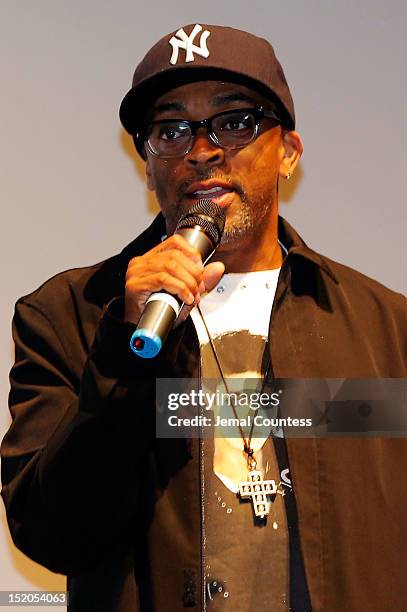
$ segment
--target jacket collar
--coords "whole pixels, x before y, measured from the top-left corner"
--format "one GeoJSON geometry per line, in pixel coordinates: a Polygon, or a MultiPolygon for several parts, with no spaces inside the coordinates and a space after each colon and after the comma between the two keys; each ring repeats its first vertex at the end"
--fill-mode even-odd
{"type": "MultiPolygon", "coordinates": [[[[295,256],[300,256],[310,261],[323,270],[334,282],[339,283],[338,280],[326,258],[308,247],[304,241],[289,223],[283,217],[279,216],[278,221],[278,233],[279,239],[288,251],[288,255],[295,256]]],[[[148,228],[137,238],[122,250],[121,256],[128,260],[130,258],[144,253],[160,242],[162,237],[166,232],[165,222],[162,213],[159,213],[148,228]]]]}
{"type": "Polygon", "coordinates": [[[304,257],[319,267],[333,280],[338,284],[339,282],[336,276],[326,258],[308,247],[305,242],[288,222],[283,217],[279,216],[278,219],[278,233],[279,239],[286,248],[289,255],[295,255],[304,257]]]}

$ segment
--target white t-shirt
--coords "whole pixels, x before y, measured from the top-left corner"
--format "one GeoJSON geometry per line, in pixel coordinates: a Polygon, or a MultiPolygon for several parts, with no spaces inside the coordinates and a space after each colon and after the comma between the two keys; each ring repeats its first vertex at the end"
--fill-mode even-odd
{"type": "MultiPolygon", "coordinates": [[[[268,334],[271,311],[277,285],[280,268],[276,269],[244,273],[225,274],[215,287],[201,298],[200,308],[211,336],[224,375],[227,381],[230,392],[242,390],[242,379],[258,380],[257,390],[261,391],[261,385],[269,359],[268,334]],[[238,379],[235,386],[232,378],[238,379]]],[[[243,441],[237,426],[232,437],[215,437],[214,472],[233,493],[238,491],[238,483],[247,478],[247,464],[243,449],[243,441]]],[[[198,310],[194,308],[191,313],[197,332],[201,347],[202,379],[213,378],[220,379],[220,374],[206,330],[198,310]]],[[[268,467],[262,465],[261,448],[270,434],[271,428],[257,428],[253,436],[251,445],[255,452],[258,468],[264,470],[268,467]]],[[[245,408],[239,416],[247,416],[249,408],[245,408]]],[[[235,416],[230,408],[230,417],[235,416]]],[[[220,382],[223,392],[225,386],[220,382]]],[[[249,430],[244,434],[247,439],[249,430]]]]}
{"type": "MultiPolygon", "coordinates": [[[[232,332],[240,330],[248,330],[253,335],[258,335],[267,339],[270,315],[276,289],[280,268],[276,269],[244,273],[235,273],[225,274],[211,292],[204,294],[201,300],[200,307],[213,339],[227,332],[232,332]]],[[[207,334],[196,308],[191,313],[196,327],[199,339],[202,344],[208,342],[207,334]]]]}

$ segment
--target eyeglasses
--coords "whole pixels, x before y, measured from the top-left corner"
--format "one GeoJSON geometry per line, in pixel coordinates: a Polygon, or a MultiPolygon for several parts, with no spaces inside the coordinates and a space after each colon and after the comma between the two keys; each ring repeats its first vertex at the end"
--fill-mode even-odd
{"type": "Polygon", "coordinates": [[[260,107],[256,108],[230,110],[216,114],[206,119],[195,121],[172,119],[166,119],[154,121],[146,125],[140,136],[144,140],[149,151],[154,155],[161,158],[167,158],[183,156],[192,149],[197,129],[206,128],[210,139],[214,144],[226,149],[243,148],[257,137],[260,123],[263,118],[271,119],[274,127],[283,121],[273,112],[260,107]]]}

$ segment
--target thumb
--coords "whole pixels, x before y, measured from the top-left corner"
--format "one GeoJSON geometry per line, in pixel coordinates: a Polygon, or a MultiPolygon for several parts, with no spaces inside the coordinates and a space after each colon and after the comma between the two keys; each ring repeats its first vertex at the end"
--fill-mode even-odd
{"type": "Polygon", "coordinates": [[[202,279],[205,286],[205,291],[209,292],[219,282],[223,275],[225,271],[225,265],[221,262],[212,262],[205,267],[203,273],[202,279]]]}
{"type": "MultiPolygon", "coordinates": [[[[203,273],[202,280],[199,287],[199,293],[203,293],[212,289],[219,281],[223,275],[225,270],[225,265],[221,262],[214,262],[207,265],[204,269],[203,273]]],[[[191,305],[184,305],[175,323],[174,327],[176,327],[186,319],[193,308],[197,302],[193,302],[195,303],[191,305]]]]}

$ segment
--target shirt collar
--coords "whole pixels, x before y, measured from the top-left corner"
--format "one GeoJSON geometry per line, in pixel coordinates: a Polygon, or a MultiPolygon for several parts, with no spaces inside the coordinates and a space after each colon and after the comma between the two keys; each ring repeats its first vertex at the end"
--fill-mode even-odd
{"type": "MultiPolygon", "coordinates": [[[[339,282],[330,265],[327,259],[315,251],[309,248],[301,237],[287,221],[279,215],[278,220],[278,236],[279,240],[288,252],[288,256],[293,255],[304,257],[322,269],[332,280],[338,284],[339,282]]],[[[122,251],[122,255],[127,259],[136,255],[142,254],[160,242],[161,238],[166,231],[165,222],[162,213],[159,213],[150,226],[135,240],[131,243],[122,251]]]]}

